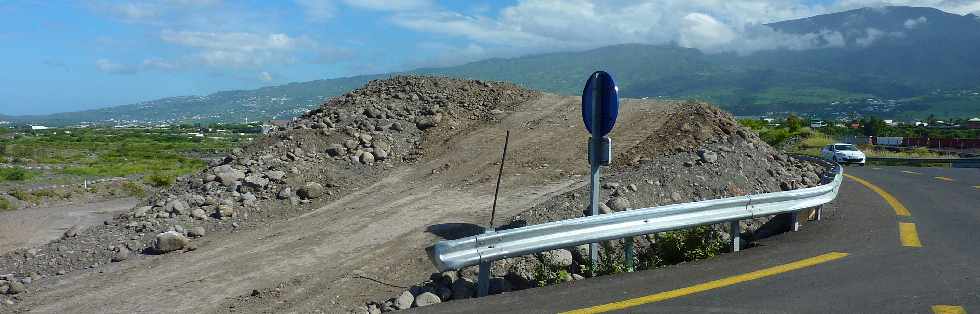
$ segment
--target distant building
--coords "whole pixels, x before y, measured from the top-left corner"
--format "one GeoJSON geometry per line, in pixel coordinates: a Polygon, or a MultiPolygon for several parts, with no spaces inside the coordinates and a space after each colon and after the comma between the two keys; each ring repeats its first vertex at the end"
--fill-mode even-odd
{"type": "Polygon", "coordinates": [[[39,125],[31,125],[31,130],[46,130],[51,128],[45,126],[39,125]]]}
{"type": "Polygon", "coordinates": [[[965,127],[969,129],[980,129],[980,118],[970,118],[965,124],[965,127]]]}

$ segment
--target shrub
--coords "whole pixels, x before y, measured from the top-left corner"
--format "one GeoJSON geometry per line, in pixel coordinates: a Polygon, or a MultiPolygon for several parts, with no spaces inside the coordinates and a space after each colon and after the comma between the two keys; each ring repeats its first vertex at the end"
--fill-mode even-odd
{"type": "Polygon", "coordinates": [[[674,264],[712,257],[718,254],[722,251],[723,247],[722,243],[718,240],[713,230],[710,226],[700,226],[695,228],[659,233],[657,235],[656,242],[658,254],[662,264],[674,264]]]}
{"type": "Polygon", "coordinates": [[[33,194],[27,192],[19,189],[16,189],[12,191],[11,190],[10,195],[22,201],[29,202],[34,202],[35,198],[33,194]]]}
{"type": "Polygon", "coordinates": [[[14,209],[12,204],[11,203],[6,197],[0,196],[0,211],[12,210],[14,209]]]}
{"type": "Polygon", "coordinates": [[[145,196],[146,192],[142,185],[131,181],[124,181],[121,186],[122,189],[131,196],[141,198],[145,196]]]}
{"type": "Polygon", "coordinates": [[[34,197],[36,199],[47,197],[49,198],[62,197],[66,196],[52,189],[42,189],[40,190],[36,190],[31,193],[34,197]]]}
{"type": "Polygon", "coordinates": [[[160,174],[151,174],[144,177],[144,181],[151,186],[160,188],[169,186],[175,183],[176,179],[174,175],[160,174]]]}
{"type": "Polygon", "coordinates": [[[30,179],[34,174],[29,171],[19,167],[15,167],[9,168],[0,169],[0,179],[10,181],[24,181],[30,179]]]}

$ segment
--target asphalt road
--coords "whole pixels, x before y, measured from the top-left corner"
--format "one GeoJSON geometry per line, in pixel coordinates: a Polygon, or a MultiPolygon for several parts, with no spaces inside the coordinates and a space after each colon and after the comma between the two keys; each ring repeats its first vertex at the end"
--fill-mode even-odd
{"type": "Polygon", "coordinates": [[[699,312],[741,313],[938,313],[944,310],[962,313],[980,313],[980,169],[963,169],[866,166],[845,168],[845,173],[867,181],[891,195],[909,211],[910,216],[900,216],[884,197],[851,178],[846,178],[836,201],[825,206],[823,221],[805,223],[800,231],[784,233],[758,242],[756,247],[702,261],[635,273],[613,275],[480,298],[449,302],[415,310],[427,313],[467,313],[490,312],[551,313],[585,309],[587,313],[609,308],[600,306],[623,301],[629,306],[613,312],[626,313],[676,313],[699,312]],[[808,266],[771,274],[772,268],[798,261],[812,261],[814,257],[825,259],[808,266]],[[647,303],[652,297],[660,300],[647,303]]]}

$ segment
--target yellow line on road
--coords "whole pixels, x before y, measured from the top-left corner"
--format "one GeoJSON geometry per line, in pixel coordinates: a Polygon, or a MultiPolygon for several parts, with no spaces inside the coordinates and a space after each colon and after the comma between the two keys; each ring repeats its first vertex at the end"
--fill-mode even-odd
{"type": "Polygon", "coordinates": [[[848,256],[848,253],[834,252],[829,253],[805,259],[790,263],[763,269],[748,273],[725,278],[674,290],[662,292],[637,298],[631,299],[574,310],[562,313],[566,314],[573,313],[577,314],[609,312],[680,297],[758,279],[805,268],[839,259],[848,256]]]}
{"type": "Polygon", "coordinates": [[[900,172],[910,174],[920,175],[922,174],[918,172],[910,171],[903,170],[900,172]]]}
{"type": "Polygon", "coordinates": [[[950,182],[955,181],[954,179],[946,177],[940,176],[935,176],[937,177],[933,177],[936,179],[950,182]]]}
{"type": "Polygon", "coordinates": [[[938,314],[966,314],[965,310],[962,306],[944,305],[935,305],[931,307],[933,313],[938,314]]]}
{"type": "Polygon", "coordinates": [[[900,240],[902,245],[908,247],[921,247],[922,245],[919,239],[916,227],[914,223],[899,222],[900,240]]]}
{"type": "Polygon", "coordinates": [[[980,189],[980,186],[972,186],[976,189],[980,189]]]}
{"type": "Polygon", "coordinates": [[[896,215],[901,216],[911,216],[911,214],[907,208],[893,196],[891,194],[877,186],[865,180],[849,174],[843,174],[847,177],[867,187],[881,196],[894,210],[896,215]]]}

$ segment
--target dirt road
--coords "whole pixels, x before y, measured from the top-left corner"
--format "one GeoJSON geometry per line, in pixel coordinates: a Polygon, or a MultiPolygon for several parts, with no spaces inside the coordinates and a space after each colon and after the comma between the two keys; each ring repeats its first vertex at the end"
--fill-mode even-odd
{"type": "Polygon", "coordinates": [[[111,218],[113,214],[133,208],[137,201],[133,198],[124,198],[105,201],[75,204],[65,204],[47,207],[29,208],[6,212],[0,212],[0,254],[21,248],[27,248],[37,246],[58,238],[69,228],[75,225],[86,226],[101,223],[105,220],[111,218]]]}
{"type": "MultiPolygon", "coordinates": [[[[48,313],[81,312],[124,313],[149,312],[312,312],[317,310],[343,312],[366,301],[378,301],[404,289],[392,286],[406,286],[424,279],[434,270],[426,257],[424,249],[448,233],[468,232],[486,224],[505,130],[512,130],[510,149],[497,217],[509,217],[557,193],[583,184],[587,170],[585,147],[587,135],[582,126],[578,97],[544,95],[538,100],[526,103],[498,123],[479,128],[452,139],[424,161],[412,167],[399,170],[377,183],[303,215],[263,227],[203,238],[195,251],[142,258],[72,273],[57,280],[45,281],[39,292],[24,301],[23,305],[35,311],[48,313]],[[258,296],[248,296],[254,289],[261,290],[258,296]]],[[[613,137],[616,151],[623,151],[650,135],[662,121],[665,112],[676,105],[650,101],[624,100],[613,137]]]]}

